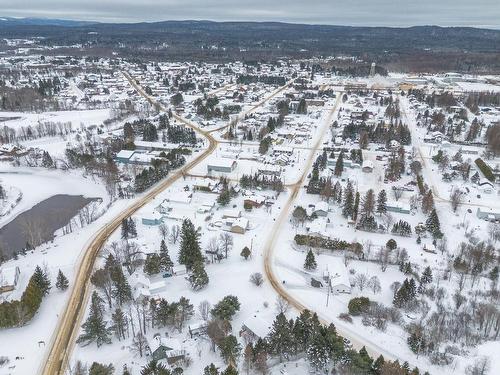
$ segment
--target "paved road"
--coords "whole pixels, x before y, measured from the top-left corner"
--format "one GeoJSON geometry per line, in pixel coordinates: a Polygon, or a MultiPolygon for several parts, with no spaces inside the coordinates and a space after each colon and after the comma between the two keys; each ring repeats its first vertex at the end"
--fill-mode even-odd
{"type": "MultiPolygon", "coordinates": [[[[207,131],[201,129],[193,123],[173,112],[173,117],[180,122],[193,129],[208,140],[209,144],[208,148],[184,166],[171,174],[164,180],[154,186],[143,196],[102,227],[91,239],[83,254],[75,279],[71,288],[71,294],[64,311],[60,316],[57,326],[50,343],[50,348],[46,359],[38,372],[44,375],[63,375],[67,367],[89,298],[91,290],[90,279],[98,254],[114,231],[119,228],[123,219],[129,217],[142,207],[153,200],[157,195],[166,189],[214,152],[218,144],[217,140],[207,131]]],[[[146,94],[143,88],[126,72],[122,72],[134,88],[153,105],[165,112],[169,110],[163,106],[152,97],[146,94]]],[[[286,89],[292,82],[280,87],[256,105],[251,107],[245,114],[252,112],[276,95],[286,89]]]]}

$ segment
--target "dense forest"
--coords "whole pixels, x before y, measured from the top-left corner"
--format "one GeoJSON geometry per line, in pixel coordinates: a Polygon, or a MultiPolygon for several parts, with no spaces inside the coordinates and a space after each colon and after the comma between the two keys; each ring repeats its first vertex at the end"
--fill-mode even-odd
{"type": "Polygon", "coordinates": [[[153,23],[127,24],[88,24],[71,26],[53,25],[21,25],[12,23],[0,27],[0,38],[18,38],[43,37],[40,42],[45,45],[69,46],[79,44],[85,47],[80,49],[62,48],[51,50],[52,54],[68,53],[86,55],[111,55],[113,51],[121,56],[148,59],[224,61],[229,60],[276,60],[284,57],[295,58],[308,58],[312,56],[345,54],[357,56],[369,61],[376,61],[392,70],[429,71],[500,72],[500,31],[460,27],[450,28],[427,26],[404,28],[358,27],[292,24],[267,22],[166,21],[153,23]]]}

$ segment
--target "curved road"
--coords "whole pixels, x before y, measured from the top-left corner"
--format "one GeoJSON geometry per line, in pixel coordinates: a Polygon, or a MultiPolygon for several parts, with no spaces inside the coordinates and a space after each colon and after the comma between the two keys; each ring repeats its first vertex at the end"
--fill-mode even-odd
{"type": "MultiPolygon", "coordinates": [[[[114,231],[120,226],[123,219],[132,215],[142,207],[151,201],[160,193],[167,188],[214,152],[218,144],[217,140],[209,132],[201,129],[194,124],[173,112],[173,117],[180,122],[193,129],[209,141],[209,145],[207,149],[180,169],[175,171],[165,179],[148,190],[146,194],[123,211],[112,220],[103,226],[91,239],[84,253],[71,289],[71,293],[65,309],[62,313],[51,341],[49,350],[46,359],[38,372],[44,375],[63,375],[67,367],[90,295],[91,288],[90,279],[98,254],[114,231]]],[[[122,72],[127,79],[137,92],[148,100],[151,104],[155,105],[163,111],[167,111],[167,109],[150,96],[146,94],[142,87],[126,72],[122,72]]],[[[279,88],[241,115],[242,116],[255,110],[276,95],[291,85],[294,81],[291,81],[279,88]]],[[[223,130],[223,126],[216,130],[223,130]]]]}
{"type": "MultiPolygon", "coordinates": [[[[331,120],[339,105],[341,95],[338,95],[337,101],[326,119],[319,136],[311,150],[303,172],[298,182],[292,186],[291,194],[282,209],[264,246],[264,269],[266,276],[274,290],[299,312],[307,309],[314,312],[314,307],[307,306],[289,293],[284,287],[281,281],[277,276],[273,267],[275,246],[283,224],[287,222],[291,209],[295,201],[309,171],[313,163],[316,151],[320,150],[324,136],[330,124],[331,120]]],[[[338,334],[350,340],[354,348],[359,349],[364,346],[369,354],[375,358],[382,354],[386,360],[396,360],[395,356],[376,344],[368,340],[360,334],[344,329],[336,324],[338,334]]],[[[324,318],[318,313],[321,322],[327,325],[331,323],[328,319],[324,318]]]]}

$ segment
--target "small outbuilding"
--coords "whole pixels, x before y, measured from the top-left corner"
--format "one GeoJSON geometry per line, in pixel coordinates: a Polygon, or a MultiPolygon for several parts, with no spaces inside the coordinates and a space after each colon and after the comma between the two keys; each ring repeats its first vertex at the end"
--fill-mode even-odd
{"type": "Polygon", "coordinates": [[[144,225],[151,226],[155,226],[160,225],[163,221],[163,216],[159,212],[155,211],[151,213],[143,216],[141,220],[142,224],[144,225]]]}
{"type": "Polygon", "coordinates": [[[210,175],[211,172],[215,172],[230,173],[236,168],[237,164],[236,160],[218,159],[216,160],[208,163],[207,167],[207,171],[210,175]]]}
{"type": "Polygon", "coordinates": [[[374,168],[373,162],[370,160],[364,160],[362,164],[362,171],[366,173],[372,173],[374,168]]]}
{"type": "Polygon", "coordinates": [[[3,293],[13,291],[17,286],[20,274],[20,270],[18,266],[14,267],[7,267],[0,269],[0,293],[3,293]]]}

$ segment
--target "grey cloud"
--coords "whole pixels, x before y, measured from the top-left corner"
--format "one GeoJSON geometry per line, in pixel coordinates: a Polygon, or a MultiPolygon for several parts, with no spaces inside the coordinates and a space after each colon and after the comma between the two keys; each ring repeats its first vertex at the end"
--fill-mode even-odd
{"type": "Polygon", "coordinates": [[[389,26],[427,25],[434,24],[445,26],[477,26],[495,28],[500,28],[500,6],[498,0],[478,0],[473,2],[468,0],[291,0],[126,0],[0,0],[0,15],[24,17],[44,17],[115,22],[132,22],[189,19],[207,19],[219,21],[270,21],[346,25],[389,26]]]}

